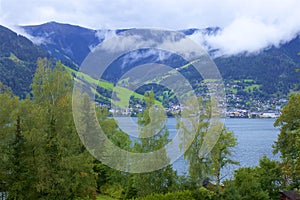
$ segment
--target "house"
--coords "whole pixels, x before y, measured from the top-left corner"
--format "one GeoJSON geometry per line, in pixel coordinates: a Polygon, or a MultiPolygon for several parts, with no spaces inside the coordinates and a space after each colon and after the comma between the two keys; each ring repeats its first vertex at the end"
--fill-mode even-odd
{"type": "Polygon", "coordinates": [[[300,194],[295,191],[291,190],[292,191],[283,191],[279,192],[281,193],[281,200],[300,200],[300,194]]]}

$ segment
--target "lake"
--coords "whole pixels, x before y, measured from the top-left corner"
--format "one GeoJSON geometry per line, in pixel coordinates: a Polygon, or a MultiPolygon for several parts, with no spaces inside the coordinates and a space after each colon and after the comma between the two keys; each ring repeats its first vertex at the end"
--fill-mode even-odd
{"type": "MultiPolygon", "coordinates": [[[[222,170],[222,175],[229,177],[231,177],[234,170],[239,167],[246,166],[254,166],[258,165],[260,158],[264,155],[272,159],[279,160],[279,155],[272,155],[272,145],[277,138],[279,133],[279,129],[273,126],[275,119],[259,119],[237,118],[225,118],[225,124],[228,130],[233,131],[237,140],[238,144],[233,150],[233,160],[240,162],[240,166],[228,166],[228,168],[222,170]]],[[[138,136],[137,127],[128,121],[137,122],[137,118],[124,118],[120,118],[115,118],[123,130],[131,135],[131,138],[138,136]]],[[[184,161],[183,156],[176,160],[173,164],[173,168],[181,175],[188,171],[188,165],[186,161],[184,161]]],[[[166,125],[168,129],[170,134],[170,138],[172,138],[177,134],[176,125],[176,118],[169,118],[166,125]]]]}
{"type": "MultiPolygon", "coordinates": [[[[239,167],[246,166],[254,166],[258,165],[260,157],[264,155],[272,159],[279,160],[279,155],[272,155],[272,145],[277,139],[279,133],[279,129],[273,126],[275,119],[264,119],[230,118],[225,118],[225,124],[228,130],[233,131],[237,139],[238,145],[234,149],[233,155],[233,159],[240,162],[240,166],[230,166],[226,169],[223,169],[222,174],[230,177],[235,169],[239,167]]],[[[177,170],[178,174],[182,174],[188,171],[188,166],[182,157],[173,163],[173,168],[177,170]]],[[[176,120],[170,118],[168,121],[168,126],[173,128],[176,123],[176,120]]]]}

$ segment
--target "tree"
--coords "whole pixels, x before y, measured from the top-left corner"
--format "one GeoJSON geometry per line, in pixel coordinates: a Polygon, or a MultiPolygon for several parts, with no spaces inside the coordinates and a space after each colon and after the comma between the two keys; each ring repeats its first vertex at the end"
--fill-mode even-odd
{"type": "Polygon", "coordinates": [[[274,153],[280,152],[283,166],[283,172],[286,177],[287,181],[291,188],[300,188],[300,128],[300,94],[298,93],[296,94],[291,94],[288,104],[283,108],[280,116],[275,122],[273,126],[280,127],[280,133],[277,140],[274,145],[274,153]]]}
{"type": "Polygon", "coordinates": [[[180,146],[185,150],[184,158],[189,161],[189,174],[190,180],[195,187],[202,186],[202,181],[210,176],[210,158],[207,156],[209,152],[203,152],[202,150],[203,143],[209,128],[209,121],[208,121],[210,114],[210,110],[209,106],[205,105],[201,98],[192,98],[187,104],[185,109],[182,113],[182,118],[187,119],[187,121],[180,121],[177,125],[178,132],[181,134],[182,145],[180,146]],[[192,142],[186,142],[192,140],[192,142]],[[200,113],[196,112],[199,111],[200,113]]]}
{"type": "Polygon", "coordinates": [[[9,199],[30,199],[30,195],[25,192],[30,189],[30,180],[28,177],[30,174],[29,170],[30,168],[30,159],[28,159],[28,147],[26,139],[23,134],[21,120],[25,116],[19,111],[27,105],[21,105],[21,102],[12,94],[10,89],[7,88],[1,84],[0,101],[1,99],[0,114],[0,149],[1,153],[0,158],[0,180],[6,180],[9,191],[9,199]]]}
{"type": "Polygon", "coordinates": [[[226,129],[221,122],[211,122],[210,119],[212,115],[212,101],[205,102],[200,98],[194,98],[189,101],[183,113],[183,117],[188,120],[187,125],[181,122],[177,126],[181,132],[182,136],[183,145],[189,145],[186,141],[192,140],[189,146],[185,146],[184,149],[187,149],[184,156],[189,162],[189,175],[193,183],[197,186],[201,186],[205,179],[213,177],[219,187],[221,179],[221,169],[222,169],[230,164],[237,164],[239,163],[231,159],[232,152],[237,143],[233,133],[226,130],[226,129]]]}
{"type": "MultiPolygon", "coordinates": [[[[143,113],[139,113],[138,118],[138,123],[140,127],[140,140],[135,142],[134,147],[134,151],[139,152],[151,152],[164,147],[169,141],[168,137],[169,135],[168,131],[165,126],[156,134],[155,134],[158,129],[163,121],[165,116],[160,112],[155,104],[154,94],[152,90],[151,92],[145,92],[144,98],[146,103],[146,108],[143,113]]],[[[134,178],[133,184],[137,191],[137,196],[144,196],[148,195],[152,193],[165,193],[169,191],[173,188],[175,184],[176,174],[170,165],[166,166],[168,167],[151,172],[133,175],[133,180],[134,178]]],[[[164,162],[169,159],[166,153],[157,157],[153,161],[149,161],[149,165],[154,165],[159,163],[164,162]]]]}
{"type": "MultiPolygon", "coordinates": [[[[4,85],[0,82],[0,103],[1,101],[0,108],[0,148],[2,145],[3,149],[4,147],[7,143],[8,137],[12,135],[9,134],[14,131],[11,125],[13,124],[13,123],[16,119],[16,112],[15,112],[17,105],[18,107],[19,99],[15,96],[14,96],[11,90],[11,89],[4,85]]],[[[2,151],[0,152],[4,152],[6,151],[2,151]]],[[[2,154],[1,153],[0,158],[2,154]]]]}
{"type": "Polygon", "coordinates": [[[269,198],[267,191],[263,190],[256,173],[256,169],[248,167],[243,167],[235,171],[234,176],[234,184],[238,191],[240,195],[242,200],[254,200],[252,199],[259,200],[268,200],[269,198]]]}
{"type": "MultiPolygon", "coordinates": [[[[221,132],[217,142],[210,153],[211,158],[212,162],[211,166],[212,168],[212,174],[215,178],[217,186],[218,188],[223,177],[221,177],[221,169],[231,164],[234,165],[238,164],[238,162],[231,159],[233,149],[237,144],[237,140],[234,136],[234,132],[229,131],[228,132],[224,126],[222,129],[221,127],[221,132]]],[[[220,127],[223,124],[219,124],[220,127]]]]}
{"type": "Polygon", "coordinates": [[[92,197],[95,192],[95,179],[93,171],[93,158],[84,150],[76,132],[73,120],[71,102],[72,83],[70,74],[65,71],[61,63],[57,63],[56,67],[52,68],[46,59],[41,59],[38,62],[37,72],[34,76],[32,86],[32,100],[28,99],[20,101],[11,94],[7,93],[0,94],[1,103],[0,108],[0,135],[2,140],[0,144],[1,152],[1,179],[6,180],[9,193],[8,199],[71,199],[92,197]]]}
{"type": "Polygon", "coordinates": [[[81,142],[76,131],[73,119],[71,103],[72,85],[72,80],[71,76],[64,68],[59,61],[54,68],[50,68],[47,60],[38,60],[38,67],[32,83],[33,102],[40,115],[40,119],[35,120],[42,122],[36,124],[33,128],[38,130],[39,134],[42,139],[41,144],[37,148],[38,163],[37,173],[38,181],[34,184],[41,199],[74,199],[80,197],[92,196],[95,191],[95,181],[93,171],[93,158],[89,155],[87,151],[83,151],[81,142]]]}
{"type": "Polygon", "coordinates": [[[9,187],[9,199],[31,199],[32,195],[27,192],[30,188],[32,177],[31,179],[32,174],[30,172],[30,157],[28,154],[29,152],[27,142],[22,132],[20,116],[17,116],[16,125],[15,123],[16,128],[15,133],[13,140],[9,146],[9,152],[10,150],[9,159],[9,176],[7,180],[9,187]]]}
{"type": "Polygon", "coordinates": [[[241,197],[237,189],[237,188],[232,180],[228,180],[224,182],[224,189],[218,197],[216,194],[216,200],[241,200],[241,197]]]}
{"type": "Polygon", "coordinates": [[[260,159],[259,164],[260,165],[256,168],[259,181],[263,190],[268,192],[270,198],[275,200],[280,199],[280,195],[279,193],[281,189],[282,191],[283,180],[283,176],[280,162],[273,160],[271,160],[265,156],[264,156],[260,159]]]}

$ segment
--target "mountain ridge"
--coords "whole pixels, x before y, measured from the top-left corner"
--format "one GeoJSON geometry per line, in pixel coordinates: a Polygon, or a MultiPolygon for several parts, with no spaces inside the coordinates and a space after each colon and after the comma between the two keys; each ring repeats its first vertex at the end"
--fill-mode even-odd
{"type": "MultiPolygon", "coordinates": [[[[279,99],[286,98],[290,92],[299,90],[300,78],[300,37],[299,35],[292,40],[283,44],[279,47],[272,46],[257,53],[250,54],[245,52],[237,55],[229,56],[224,56],[213,58],[221,73],[226,84],[230,87],[227,92],[230,106],[244,108],[247,102],[256,101],[259,103],[261,100],[268,101],[273,98],[279,99]],[[241,107],[239,101],[244,101],[241,107]]],[[[44,36],[46,42],[35,47],[41,49],[57,60],[61,60],[66,65],[77,70],[84,59],[92,49],[100,43],[107,37],[128,30],[124,29],[111,30],[107,29],[101,30],[95,30],[73,25],[54,22],[50,22],[45,24],[32,26],[25,26],[21,27],[32,37],[43,38],[44,36]]],[[[218,27],[210,27],[212,28],[200,29],[195,28],[180,30],[183,33],[189,36],[201,32],[204,34],[217,34],[222,30],[218,27]]],[[[124,69],[119,69],[120,66],[115,66],[114,71],[121,71],[124,69]]],[[[116,80],[112,76],[113,84],[116,80]]],[[[191,70],[188,74],[193,75],[191,70]]],[[[146,59],[154,59],[150,57],[146,59]]]]}
{"type": "Polygon", "coordinates": [[[30,90],[30,85],[32,81],[32,78],[35,72],[37,59],[40,57],[49,57],[48,53],[32,43],[33,42],[23,36],[16,33],[5,27],[0,25],[0,81],[4,84],[12,88],[15,94],[21,97],[21,98],[25,98],[30,90]]]}

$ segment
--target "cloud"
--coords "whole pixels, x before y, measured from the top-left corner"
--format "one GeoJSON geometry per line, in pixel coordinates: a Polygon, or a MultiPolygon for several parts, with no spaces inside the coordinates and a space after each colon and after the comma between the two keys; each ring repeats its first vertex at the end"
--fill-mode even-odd
{"type": "MultiPolygon", "coordinates": [[[[279,45],[293,38],[300,30],[300,0],[225,0],[221,1],[217,0],[188,0],[184,1],[164,0],[122,0],[118,1],[102,0],[67,0],[63,1],[59,0],[26,0],[22,1],[14,0],[0,0],[0,23],[12,27],[15,25],[39,24],[51,21],[54,21],[73,24],[95,29],[109,29],[130,28],[134,27],[139,28],[159,28],[177,30],[195,27],[196,28],[214,27],[217,26],[222,28],[222,32],[215,36],[205,36],[205,41],[210,47],[220,49],[221,54],[235,54],[241,52],[256,52],[273,45],[279,45]]],[[[192,36],[197,40],[201,39],[200,36],[192,36]]]]}
{"type": "MultiPolygon", "coordinates": [[[[229,25],[223,28],[223,30],[216,35],[205,36],[205,41],[211,49],[219,49],[219,53],[222,55],[227,55],[238,54],[242,52],[255,53],[275,45],[277,47],[295,38],[300,32],[300,20],[300,13],[290,3],[290,6],[285,8],[285,5],[281,8],[270,5],[270,12],[260,14],[253,11],[253,14],[244,15],[236,17],[229,25]],[[270,14],[274,14],[273,18],[270,14]]],[[[294,3],[291,0],[286,2],[294,3]]],[[[296,6],[299,8],[300,4],[296,6]]]]}
{"type": "Polygon", "coordinates": [[[260,21],[254,19],[248,18],[239,18],[234,21],[227,27],[226,27],[216,35],[210,36],[204,36],[206,42],[208,46],[212,49],[218,49],[222,55],[228,55],[237,54],[243,52],[254,53],[269,47],[273,45],[277,47],[281,44],[291,40],[295,37],[297,32],[292,30],[285,30],[280,26],[278,27],[274,25],[266,24],[260,21]]]}
{"type": "Polygon", "coordinates": [[[235,11],[235,16],[233,20],[225,26],[215,35],[211,35],[203,34],[200,30],[189,37],[203,46],[207,51],[212,50],[218,50],[216,56],[222,56],[235,55],[241,53],[256,53],[275,45],[277,47],[295,38],[300,32],[300,13],[298,9],[300,6],[300,1],[287,0],[283,4],[276,0],[272,1],[267,0],[263,1],[260,4],[255,0],[251,2],[252,3],[243,1],[244,5],[240,4],[236,2],[235,8],[239,11],[235,11]]]}

